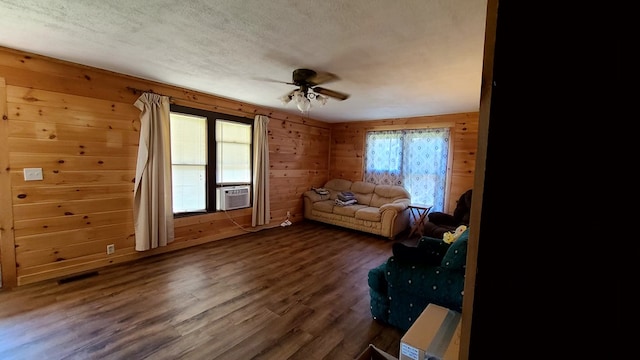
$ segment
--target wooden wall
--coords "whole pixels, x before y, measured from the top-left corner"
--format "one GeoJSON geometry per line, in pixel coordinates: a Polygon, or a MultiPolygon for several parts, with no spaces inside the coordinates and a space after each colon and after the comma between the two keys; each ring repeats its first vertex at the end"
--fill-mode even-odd
{"type": "Polygon", "coordinates": [[[452,210],[459,195],[473,185],[478,113],[331,124],[189,90],[10,49],[0,47],[0,202],[0,260],[3,288],[93,271],[109,265],[251,232],[251,208],[175,219],[175,241],[168,246],[145,252],[135,252],[132,208],[133,185],[138,144],[139,110],[132,105],[140,94],[131,89],[142,89],[170,96],[176,104],[252,118],[257,114],[269,116],[269,150],[270,162],[271,226],[279,226],[289,210],[292,222],[302,221],[302,193],[313,186],[317,187],[334,177],[361,181],[363,173],[364,135],[367,130],[423,126],[450,126],[453,131],[453,158],[450,170],[449,206],[452,210]],[[43,168],[43,181],[24,181],[23,169],[28,167],[43,168]],[[115,244],[115,254],[106,255],[106,244],[115,244]],[[238,228],[233,221],[245,228],[238,228]]]}
{"type": "Polygon", "coordinates": [[[252,105],[128,76],[0,47],[0,109],[3,118],[0,128],[0,252],[3,286],[8,287],[90,271],[109,265],[242,234],[246,231],[233,224],[230,218],[251,230],[251,208],[175,219],[175,241],[168,246],[142,253],[134,251],[134,236],[132,202],[139,133],[139,110],[132,105],[140,94],[130,89],[143,89],[170,96],[176,104],[253,118],[256,114],[269,115],[270,181],[272,226],[279,226],[290,210],[293,222],[302,220],[302,193],[312,186],[318,186],[328,179],[330,141],[331,132],[329,124],[252,105]],[[23,167],[43,168],[43,181],[24,181],[23,167]],[[106,244],[115,244],[115,255],[106,255],[106,244]]]}
{"type": "Polygon", "coordinates": [[[365,136],[367,131],[378,130],[404,129],[438,127],[450,127],[452,142],[451,146],[452,154],[450,165],[447,170],[448,186],[447,196],[445,200],[445,212],[452,212],[460,195],[473,186],[476,153],[478,134],[478,126],[479,112],[457,114],[408,118],[388,119],[384,120],[351,122],[332,124],[331,131],[331,144],[329,178],[346,178],[352,181],[358,181],[364,179],[364,168],[365,136]]]}

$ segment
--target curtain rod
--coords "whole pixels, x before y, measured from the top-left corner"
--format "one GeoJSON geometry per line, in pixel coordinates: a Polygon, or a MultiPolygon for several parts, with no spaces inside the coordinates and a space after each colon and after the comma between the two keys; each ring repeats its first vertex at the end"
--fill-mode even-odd
{"type": "Polygon", "coordinates": [[[151,89],[147,90],[138,89],[133,87],[127,86],[127,89],[131,91],[135,94],[139,94],[148,93],[156,94],[162,96],[167,96],[169,99],[172,104],[173,102],[173,97],[159,93],[156,92],[152,90],[151,89]]]}

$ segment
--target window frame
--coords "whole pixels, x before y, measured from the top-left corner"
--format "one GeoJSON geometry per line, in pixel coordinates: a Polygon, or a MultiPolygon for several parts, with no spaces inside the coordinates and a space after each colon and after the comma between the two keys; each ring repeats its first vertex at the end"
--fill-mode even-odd
{"type": "MultiPolygon", "coordinates": [[[[222,186],[250,185],[253,188],[253,149],[254,151],[253,137],[251,138],[249,157],[250,171],[250,179],[248,183],[226,183],[223,185],[217,184],[216,173],[216,144],[216,120],[222,120],[250,125],[250,131],[253,136],[254,126],[254,120],[250,118],[191,107],[182,105],[170,104],[170,113],[178,113],[186,115],[192,115],[206,118],[207,128],[207,164],[205,168],[205,174],[206,178],[205,182],[206,186],[205,193],[207,198],[205,202],[206,206],[206,211],[193,211],[174,213],[174,218],[198,215],[219,212],[216,208],[217,193],[217,189],[222,186]]],[[[253,199],[250,195],[250,205],[253,205],[253,199]]]]}

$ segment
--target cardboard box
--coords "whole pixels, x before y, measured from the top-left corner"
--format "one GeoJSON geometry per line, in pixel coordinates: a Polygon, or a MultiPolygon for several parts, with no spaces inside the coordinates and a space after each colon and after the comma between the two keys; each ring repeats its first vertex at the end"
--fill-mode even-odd
{"type": "Polygon", "coordinates": [[[371,344],[354,360],[397,360],[399,359],[379,349],[372,344],[371,344]]]}
{"type": "Polygon", "coordinates": [[[459,355],[460,339],[461,313],[433,304],[429,304],[401,339],[399,360],[458,360],[459,355]]]}

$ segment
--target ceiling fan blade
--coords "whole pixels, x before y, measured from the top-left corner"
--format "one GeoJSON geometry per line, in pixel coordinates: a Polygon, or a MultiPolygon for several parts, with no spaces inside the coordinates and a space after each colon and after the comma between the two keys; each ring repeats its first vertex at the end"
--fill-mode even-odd
{"type": "Polygon", "coordinates": [[[315,87],[311,90],[319,94],[325,95],[339,100],[344,100],[348,99],[350,95],[348,94],[343,93],[335,91],[320,87],[315,87]]]}
{"type": "Polygon", "coordinates": [[[307,80],[310,85],[313,86],[324,84],[339,80],[338,76],[332,73],[319,71],[316,71],[315,75],[312,76],[307,80]]]}
{"type": "Polygon", "coordinates": [[[282,81],[269,78],[259,77],[253,77],[252,79],[257,81],[268,82],[285,84],[290,85],[297,85],[291,82],[282,81]]]}

